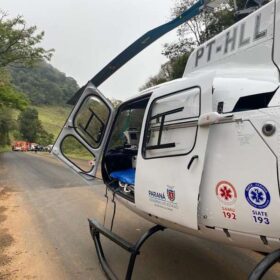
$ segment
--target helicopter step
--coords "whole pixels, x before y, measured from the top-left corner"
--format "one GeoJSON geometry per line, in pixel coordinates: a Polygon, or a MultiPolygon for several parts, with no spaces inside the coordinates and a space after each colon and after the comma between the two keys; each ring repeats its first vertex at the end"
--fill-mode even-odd
{"type": "Polygon", "coordinates": [[[276,263],[280,260],[280,249],[278,249],[268,254],[261,260],[250,274],[248,280],[260,280],[269,269],[276,263]]]}
{"type": "Polygon", "coordinates": [[[100,239],[100,234],[101,234],[109,239],[119,246],[127,251],[131,254],[127,270],[125,279],[130,280],[132,276],[133,271],[137,255],[141,254],[140,253],[140,249],[146,240],[158,231],[162,231],[166,228],[160,225],[156,225],[143,234],[138,240],[135,244],[131,243],[109,230],[98,222],[92,219],[88,219],[89,222],[90,232],[94,242],[98,258],[102,268],[104,272],[108,278],[114,280],[118,279],[114,272],[111,269],[109,265],[106,260],[100,239]]]}

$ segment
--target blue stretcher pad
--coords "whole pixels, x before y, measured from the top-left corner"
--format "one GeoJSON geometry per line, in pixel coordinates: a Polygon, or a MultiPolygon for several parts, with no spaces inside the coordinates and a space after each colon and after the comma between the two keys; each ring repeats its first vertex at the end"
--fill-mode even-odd
{"type": "Polygon", "coordinates": [[[134,168],[130,168],[125,170],[115,171],[110,174],[111,177],[118,180],[123,183],[130,185],[134,185],[135,183],[135,170],[134,168]]]}

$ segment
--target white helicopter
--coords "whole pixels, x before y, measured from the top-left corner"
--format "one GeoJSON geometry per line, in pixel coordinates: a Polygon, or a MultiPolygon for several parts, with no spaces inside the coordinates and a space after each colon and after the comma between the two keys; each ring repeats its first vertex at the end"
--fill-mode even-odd
{"type": "Polygon", "coordinates": [[[130,279],[136,257],[144,241],[157,231],[169,228],[200,237],[232,245],[269,253],[251,274],[249,279],[260,279],[267,269],[280,258],[280,223],[279,168],[280,144],[280,0],[273,0],[196,49],[190,56],[182,78],[147,89],[121,104],[116,110],[97,88],[102,82],[147,45],[170,30],[199,13],[206,3],[200,1],[175,20],[145,34],[102,70],[77,93],[72,102],[77,101],[51,152],[88,180],[93,180],[101,170],[108,198],[111,194],[115,208],[118,202],[157,225],[140,238],[136,244],[132,244],[113,233],[113,218],[109,229],[94,220],[89,220],[91,232],[102,267],[109,278],[116,278],[106,261],[100,240],[100,233],[131,253],[126,279],[130,279]],[[92,157],[87,166],[71,157],[71,143],[75,146],[80,145],[92,157]]]}

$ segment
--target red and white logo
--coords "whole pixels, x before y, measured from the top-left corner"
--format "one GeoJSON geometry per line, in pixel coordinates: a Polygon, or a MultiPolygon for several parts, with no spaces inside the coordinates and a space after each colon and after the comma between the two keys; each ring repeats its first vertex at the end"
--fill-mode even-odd
{"type": "Polygon", "coordinates": [[[172,189],[174,188],[167,188],[167,194],[168,198],[172,203],[175,199],[175,190],[172,189]]]}
{"type": "Polygon", "coordinates": [[[237,193],[235,189],[232,184],[226,181],[221,181],[217,184],[216,189],[216,194],[219,200],[223,203],[227,205],[231,205],[235,203],[237,198],[237,193]]]}

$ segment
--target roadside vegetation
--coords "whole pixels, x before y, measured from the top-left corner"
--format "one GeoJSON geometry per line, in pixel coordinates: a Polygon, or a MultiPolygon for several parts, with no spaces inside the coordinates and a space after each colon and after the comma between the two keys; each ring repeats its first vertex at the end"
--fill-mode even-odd
{"type": "Polygon", "coordinates": [[[11,146],[7,145],[3,145],[5,146],[0,146],[0,153],[11,151],[11,146]]]}
{"type": "Polygon", "coordinates": [[[62,128],[72,109],[72,107],[70,106],[61,106],[45,105],[41,105],[39,106],[33,106],[33,109],[34,108],[38,111],[39,119],[41,122],[44,129],[55,136],[53,137],[56,138],[60,132],[62,128]]]}
{"type": "Polygon", "coordinates": [[[19,16],[11,19],[6,12],[0,10],[0,151],[5,151],[11,144],[12,140],[20,140],[38,143],[42,145],[53,144],[54,139],[56,138],[71,108],[66,105],[67,100],[78,90],[78,86],[75,80],[56,69],[48,63],[52,56],[54,51],[53,49],[47,50],[41,47],[40,44],[44,37],[44,31],[38,31],[36,26],[28,26],[23,17],[19,16]]]}

